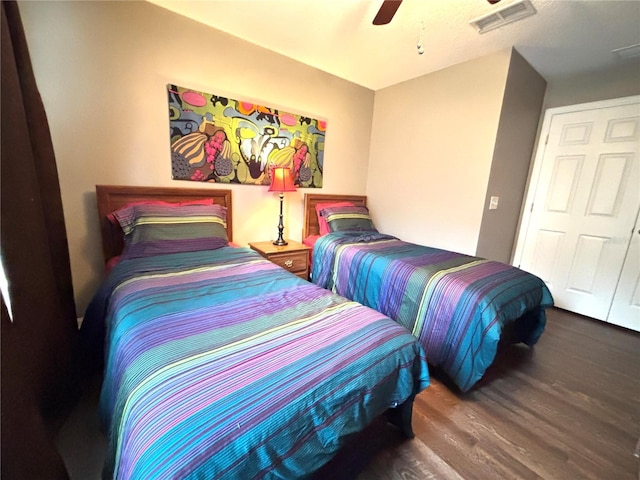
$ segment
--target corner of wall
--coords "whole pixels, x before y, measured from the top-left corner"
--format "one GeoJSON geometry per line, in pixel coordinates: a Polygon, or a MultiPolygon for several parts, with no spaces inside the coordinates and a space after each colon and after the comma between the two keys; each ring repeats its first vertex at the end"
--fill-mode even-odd
{"type": "Polygon", "coordinates": [[[546,81],[526,60],[516,49],[512,48],[493,157],[476,251],[476,255],[506,263],[510,263],[517,231],[540,119],[546,86],[546,81]],[[490,197],[499,197],[498,208],[489,210],[490,197]]]}

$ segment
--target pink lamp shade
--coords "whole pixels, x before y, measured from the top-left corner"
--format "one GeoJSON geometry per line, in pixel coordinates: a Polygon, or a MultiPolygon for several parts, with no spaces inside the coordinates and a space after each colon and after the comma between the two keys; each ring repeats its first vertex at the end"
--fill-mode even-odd
{"type": "Polygon", "coordinates": [[[296,191],[296,189],[291,172],[290,168],[279,167],[275,167],[272,171],[272,179],[271,184],[268,191],[287,192],[296,191]]]}

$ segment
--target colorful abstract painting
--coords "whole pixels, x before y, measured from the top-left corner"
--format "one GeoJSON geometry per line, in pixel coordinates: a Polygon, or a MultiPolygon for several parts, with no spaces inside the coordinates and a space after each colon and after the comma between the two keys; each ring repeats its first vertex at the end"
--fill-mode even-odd
{"type": "Polygon", "coordinates": [[[196,91],[170,84],[168,88],[172,174],[173,179],[207,182],[270,185],[270,172],[275,167],[287,167],[291,169],[297,187],[322,188],[324,147],[326,122],[251,103],[196,91]]]}

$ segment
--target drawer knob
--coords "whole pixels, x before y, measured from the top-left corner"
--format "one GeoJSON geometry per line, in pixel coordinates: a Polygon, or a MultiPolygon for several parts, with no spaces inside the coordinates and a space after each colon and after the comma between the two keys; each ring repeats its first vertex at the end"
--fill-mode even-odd
{"type": "Polygon", "coordinates": [[[291,260],[286,260],[284,263],[287,268],[291,268],[293,265],[293,261],[291,260]]]}

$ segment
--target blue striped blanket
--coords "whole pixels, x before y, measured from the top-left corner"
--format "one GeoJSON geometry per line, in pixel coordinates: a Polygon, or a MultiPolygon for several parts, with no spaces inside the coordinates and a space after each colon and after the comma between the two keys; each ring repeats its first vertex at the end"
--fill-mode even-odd
{"type": "Polygon", "coordinates": [[[383,315],[302,280],[245,248],[222,248],[214,251],[168,254],[122,261],[114,268],[92,300],[84,322],[106,322],[105,373],[100,402],[102,420],[109,439],[104,478],[130,479],[227,478],[231,479],[300,478],[319,468],[337,452],[347,436],[362,429],[388,408],[404,402],[429,385],[429,377],[422,347],[405,329],[383,315]]]}
{"type": "Polygon", "coordinates": [[[374,232],[336,232],[320,237],[316,242],[313,254],[313,282],[336,293],[375,309],[399,322],[416,336],[424,348],[430,365],[441,368],[457,385],[462,391],[467,391],[481,378],[494,359],[503,328],[524,317],[520,324],[526,329],[518,340],[530,345],[535,344],[544,330],[546,318],[544,308],[554,305],[552,297],[543,280],[517,268],[501,263],[401,241],[394,237],[374,232]]]}

